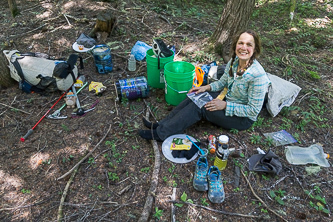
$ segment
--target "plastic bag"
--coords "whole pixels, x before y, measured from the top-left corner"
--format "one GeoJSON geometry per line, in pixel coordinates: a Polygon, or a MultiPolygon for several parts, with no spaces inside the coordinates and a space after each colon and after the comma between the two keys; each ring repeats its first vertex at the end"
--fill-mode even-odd
{"type": "Polygon", "coordinates": [[[139,41],[137,41],[135,45],[133,47],[131,51],[131,55],[132,53],[137,61],[141,61],[146,57],[146,53],[149,49],[153,48],[152,47],[143,42],[139,41]]]}
{"type": "Polygon", "coordinates": [[[294,143],[298,141],[290,134],[284,130],[281,130],[281,131],[269,133],[264,133],[264,136],[273,140],[273,144],[276,146],[279,146],[294,143]]]}
{"type": "Polygon", "coordinates": [[[79,45],[83,45],[86,48],[90,48],[94,46],[95,44],[96,46],[96,42],[95,39],[92,38],[88,36],[83,33],[82,33],[76,41],[79,45]]]}
{"type": "Polygon", "coordinates": [[[195,92],[193,92],[188,94],[187,93],[187,97],[191,99],[199,108],[201,108],[208,102],[214,99],[213,98],[208,92],[206,92],[195,94],[195,92]]]}

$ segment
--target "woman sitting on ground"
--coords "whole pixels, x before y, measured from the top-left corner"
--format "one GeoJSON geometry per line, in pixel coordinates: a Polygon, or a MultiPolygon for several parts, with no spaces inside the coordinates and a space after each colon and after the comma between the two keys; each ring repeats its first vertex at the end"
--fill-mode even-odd
{"type": "Polygon", "coordinates": [[[259,55],[261,51],[260,39],[256,32],[252,30],[240,32],[234,39],[231,47],[232,53],[232,57],[227,65],[223,75],[219,80],[204,86],[193,88],[188,93],[194,92],[197,93],[209,92],[214,99],[200,109],[191,99],[187,98],[174,108],[168,116],[157,123],[152,123],[143,118],[144,125],[151,130],[140,130],[139,134],[143,139],[162,141],[171,135],[183,133],[184,130],[203,119],[228,130],[232,129],[243,130],[249,129],[256,120],[258,115],[262,108],[264,100],[270,81],[264,69],[256,59],[259,55]],[[216,98],[226,86],[228,90],[224,100],[216,98]]]}

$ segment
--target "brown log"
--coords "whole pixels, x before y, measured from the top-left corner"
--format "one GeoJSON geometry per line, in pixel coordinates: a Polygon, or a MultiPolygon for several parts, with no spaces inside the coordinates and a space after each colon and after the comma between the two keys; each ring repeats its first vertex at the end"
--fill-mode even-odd
{"type": "Polygon", "coordinates": [[[96,23],[93,29],[90,33],[89,36],[92,37],[96,37],[96,33],[99,32],[105,32],[110,36],[116,24],[116,17],[111,14],[112,13],[106,12],[105,13],[99,14],[97,17],[96,23]]]}

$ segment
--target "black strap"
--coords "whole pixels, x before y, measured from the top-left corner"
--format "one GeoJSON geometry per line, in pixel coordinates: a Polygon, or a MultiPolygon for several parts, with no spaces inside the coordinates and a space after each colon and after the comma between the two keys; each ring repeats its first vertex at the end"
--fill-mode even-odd
{"type": "Polygon", "coordinates": [[[24,81],[25,80],[22,69],[18,61],[17,60],[16,58],[13,62],[12,60],[11,62],[14,66],[17,71],[17,72],[21,79],[22,80],[24,81]]]}

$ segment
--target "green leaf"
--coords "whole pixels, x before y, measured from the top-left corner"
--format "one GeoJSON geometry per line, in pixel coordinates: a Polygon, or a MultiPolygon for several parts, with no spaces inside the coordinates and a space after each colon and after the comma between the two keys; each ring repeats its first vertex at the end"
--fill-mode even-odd
{"type": "Polygon", "coordinates": [[[183,205],[184,204],[177,203],[173,204],[178,207],[182,207],[183,205]]]}
{"type": "Polygon", "coordinates": [[[285,204],[283,200],[282,201],[280,197],[277,197],[275,198],[278,203],[282,205],[284,205],[285,204]]]}
{"type": "Polygon", "coordinates": [[[243,158],[246,156],[242,153],[240,153],[240,156],[243,158]]]}
{"type": "Polygon", "coordinates": [[[270,196],[273,198],[277,197],[276,196],[274,191],[272,189],[270,192],[270,196]]]}
{"type": "Polygon", "coordinates": [[[323,209],[322,211],[327,214],[330,214],[330,211],[328,209],[324,208],[323,209]]]}
{"type": "Polygon", "coordinates": [[[187,195],[184,191],[181,197],[181,200],[185,202],[186,202],[187,198],[187,195]]]}
{"type": "Polygon", "coordinates": [[[189,199],[186,201],[193,204],[194,202],[190,199],[189,199]]]}

